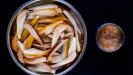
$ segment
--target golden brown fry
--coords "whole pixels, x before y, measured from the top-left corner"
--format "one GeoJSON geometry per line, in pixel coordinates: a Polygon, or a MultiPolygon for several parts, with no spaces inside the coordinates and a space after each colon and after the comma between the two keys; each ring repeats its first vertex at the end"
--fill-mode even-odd
{"type": "MultiPolygon", "coordinates": [[[[27,54],[23,55],[27,58],[33,59],[43,57],[41,56],[30,55],[25,55],[27,54]]],[[[46,54],[43,55],[46,56],[47,55],[49,51],[47,51],[46,54]]]]}
{"type": "Polygon", "coordinates": [[[25,28],[24,31],[23,31],[21,40],[24,41],[27,37],[29,33],[28,32],[25,28]]]}
{"type": "Polygon", "coordinates": [[[40,17],[46,17],[59,15],[59,13],[54,10],[56,9],[49,9],[47,10],[41,10],[34,12],[30,13],[29,16],[29,17],[33,18],[31,17],[37,15],[40,17]],[[45,13],[45,14],[44,15],[44,13],[45,13]]]}
{"type": "Polygon", "coordinates": [[[36,25],[37,21],[38,23],[39,17],[40,16],[36,16],[31,22],[30,24],[33,26],[36,25]]]}
{"type": "MultiPolygon", "coordinates": [[[[34,40],[33,36],[31,35],[29,35],[25,41],[24,40],[23,44],[25,47],[27,49],[31,47],[34,40]]],[[[37,27],[37,23],[34,28],[36,29],[37,27]]]]}
{"type": "Polygon", "coordinates": [[[56,47],[56,45],[50,49],[50,51],[47,57],[48,62],[55,51],[56,52],[62,45],[63,47],[63,45],[67,40],[68,42],[68,39],[64,39],[66,40],[62,40],[56,47]]]}
{"type": "Polygon", "coordinates": [[[46,24],[38,23],[38,27],[45,27],[49,25],[50,24],[46,24]]]}
{"type": "Polygon", "coordinates": [[[43,38],[45,43],[51,43],[52,41],[52,39],[48,37],[45,37],[43,38]]]}
{"type": "Polygon", "coordinates": [[[47,26],[42,30],[38,33],[40,34],[44,34],[43,33],[47,35],[49,34],[54,30],[55,26],[59,25],[60,24],[64,22],[62,21],[58,21],[56,22],[51,24],[47,26]]]}
{"type": "Polygon", "coordinates": [[[37,27],[36,29],[38,32],[44,28],[45,26],[44,27],[40,26],[41,27],[37,27]]]}
{"type": "Polygon", "coordinates": [[[52,33],[47,36],[52,39],[53,38],[53,34],[52,33]]]}
{"type": "Polygon", "coordinates": [[[22,10],[17,16],[16,22],[17,20],[16,24],[17,22],[17,33],[18,39],[21,39],[21,35],[23,31],[24,27],[23,27],[26,17],[28,10],[22,10]]]}
{"type": "Polygon", "coordinates": [[[62,61],[64,59],[62,55],[56,52],[52,55],[52,56],[49,61],[52,63],[58,63],[62,61]]]}
{"type": "Polygon", "coordinates": [[[65,59],[62,61],[58,63],[51,66],[52,68],[56,68],[67,64],[72,62],[73,60],[74,62],[74,58],[75,59],[77,55],[76,52],[73,52],[73,53],[69,55],[67,59],[65,59]]]}
{"type": "Polygon", "coordinates": [[[45,50],[45,51],[33,48],[27,50],[23,50],[23,54],[28,56],[32,56],[41,57],[48,54],[49,52],[49,50],[45,50]]]}
{"type": "Polygon", "coordinates": [[[43,45],[45,46],[42,46],[38,44],[33,44],[32,46],[35,48],[42,50],[48,50],[50,48],[50,44],[48,43],[46,44],[43,45]]]}
{"type": "Polygon", "coordinates": [[[30,36],[23,42],[25,43],[23,43],[26,49],[31,48],[32,44],[34,39],[33,39],[32,35],[28,35],[30,36]]]}
{"type": "Polygon", "coordinates": [[[46,57],[41,57],[39,58],[24,58],[24,61],[28,64],[36,64],[40,63],[47,62],[46,59],[46,57]]]}
{"type": "Polygon", "coordinates": [[[46,5],[41,5],[30,8],[28,9],[31,10],[36,11],[49,9],[57,9],[58,7],[58,5],[54,4],[44,4],[46,5]]]}
{"type": "MultiPolygon", "coordinates": [[[[28,36],[29,33],[25,28],[22,34],[22,39],[20,40],[24,41],[28,36]]],[[[36,16],[31,22],[30,24],[34,27],[38,21],[39,17],[40,16],[36,16]]]]}
{"type": "Polygon", "coordinates": [[[66,10],[63,11],[63,12],[67,17],[73,26],[74,26],[76,32],[77,31],[81,36],[81,32],[73,16],[66,10]]]}
{"type": "Polygon", "coordinates": [[[12,49],[16,52],[18,52],[19,48],[17,41],[17,34],[15,34],[12,40],[12,45],[11,43],[12,49]]]}
{"type": "Polygon", "coordinates": [[[40,26],[38,25],[36,29],[38,33],[39,32],[41,31],[47,26],[40,26]]]}
{"type": "Polygon", "coordinates": [[[56,44],[59,38],[60,34],[68,28],[68,27],[69,26],[64,23],[63,23],[59,25],[54,29],[52,40],[52,47],[56,44]]]}
{"type": "Polygon", "coordinates": [[[29,31],[30,35],[32,35],[43,47],[44,42],[40,37],[37,32],[31,25],[27,24],[24,25],[25,29],[27,29],[29,31]]]}
{"type": "Polygon", "coordinates": [[[71,36],[72,35],[74,34],[72,33],[66,33],[68,34],[64,34],[63,38],[66,38],[71,36]]]}
{"type": "Polygon", "coordinates": [[[42,19],[37,22],[40,23],[50,23],[59,21],[64,20],[62,21],[67,21],[67,18],[63,17],[64,16],[60,16],[55,18],[49,19],[42,19]]]}
{"type": "Polygon", "coordinates": [[[24,58],[23,53],[21,49],[20,48],[17,54],[18,58],[21,63],[25,63],[24,60],[24,58]]]}
{"type": "Polygon", "coordinates": [[[33,65],[35,66],[29,66],[28,69],[32,71],[39,72],[49,73],[53,73],[57,72],[53,69],[51,69],[51,67],[45,63],[39,63],[37,64],[33,65]]]}
{"type": "Polygon", "coordinates": [[[63,47],[62,55],[65,60],[68,56],[69,43],[69,39],[68,42],[67,40],[63,47]]]}

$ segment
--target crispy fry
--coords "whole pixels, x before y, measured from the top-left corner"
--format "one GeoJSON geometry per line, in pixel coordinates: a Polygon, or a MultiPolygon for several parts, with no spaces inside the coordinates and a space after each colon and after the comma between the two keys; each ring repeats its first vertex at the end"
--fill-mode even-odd
{"type": "Polygon", "coordinates": [[[38,15],[40,17],[46,17],[49,16],[47,17],[52,16],[60,15],[58,14],[61,12],[56,9],[48,9],[46,10],[41,10],[34,12],[30,13],[29,16],[33,16],[38,15]],[[58,11],[58,12],[57,13],[57,11],[58,11]],[[44,13],[45,13],[45,14],[44,15],[44,13]]]}
{"type": "Polygon", "coordinates": [[[66,21],[67,21],[67,18],[63,17],[64,16],[60,16],[55,18],[49,19],[42,19],[37,22],[40,23],[51,23],[56,22],[61,20],[66,21]]]}
{"type": "Polygon", "coordinates": [[[77,41],[75,37],[73,37],[70,41],[69,50],[68,51],[68,55],[72,54],[70,53],[76,52],[76,45],[77,41]]]}
{"type": "Polygon", "coordinates": [[[11,45],[13,50],[16,52],[18,52],[19,48],[17,41],[17,34],[15,34],[12,40],[12,45],[11,45]]]}
{"type": "MultiPolygon", "coordinates": [[[[25,28],[22,34],[22,41],[24,41],[28,36],[29,33],[25,28]]],[[[39,16],[36,16],[31,22],[30,24],[34,27],[36,24],[39,18],[39,16]]]]}
{"type": "MultiPolygon", "coordinates": [[[[29,35],[25,41],[23,43],[26,49],[31,48],[32,44],[34,40],[33,36],[31,35],[29,35]]],[[[37,24],[33,27],[36,29],[37,28],[37,24]]]]}
{"type": "Polygon", "coordinates": [[[18,39],[21,39],[21,35],[23,31],[23,28],[26,17],[26,12],[27,14],[28,10],[23,10],[18,14],[17,19],[17,33],[18,39]]]}
{"type": "Polygon", "coordinates": [[[36,64],[33,66],[29,66],[28,69],[29,69],[36,72],[42,72],[47,73],[47,72],[51,73],[55,73],[55,70],[50,68],[50,66],[44,63],[38,63],[40,64],[36,64]]]}
{"type": "Polygon", "coordinates": [[[81,32],[76,22],[73,17],[68,11],[64,10],[63,12],[67,17],[74,27],[76,31],[80,34],[81,34],[81,32]]]}
{"type": "Polygon", "coordinates": [[[57,5],[53,4],[44,4],[46,5],[41,5],[34,7],[28,9],[30,10],[37,11],[41,10],[52,9],[57,9],[59,7],[57,5]]]}
{"type": "Polygon", "coordinates": [[[33,35],[29,35],[29,37],[23,42],[25,43],[23,43],[26,49],[30,48],[32,45],[33,40],[34,40],[32,36],[33,35]]]}
{"type": "Polygon", "coordinates": [[[56,52],[62,45],[63,47],[63,44],[67,41],[69,40],[67,39],[63,40],[56,46],[55,44],[55,47],[52,47],[47,57],[48,62],[55,51],[56,52]]]}
{"type": "Polygon", "coordinates": [[[57,26],[54,31],[52,39],[52,46],[50,47],[53,47],[56,43],[57,42],[61,32],[65,31],[68,27],[68,26],[64,24],[61,24],[57,26]]]}
{"type": "Polygon", "coordinates": [[[41,57],[39,58],[24,58],[24,61],[28,64],[36,64],[46,62],[46,57],[41,57]]]}
{"type": "Polygon", "coordinates": [[[77,54],[75,53],[77,52],[73,52],[67,59],[65,59],[62,61],[58,63],[51,66],[52,68],[56,68],[64,65],[70,63],[75,59],[77,54]]]}
{"type": "Polygon", "coordinates": [[[40,37],[36,31],[31,25],[27,24],[24,25],[24,26],[35,39],[42,45],[44,44],[44,42],[40,37]]]}
{"type": "Polygon", "coordinates": [[[20,49],[17,54],[18,58],[21,63],[25,63],[24,60],[24,58],[22,50],[20,49]]]}
{"type": "Polygon", "coordinates": [[[48,54],[49,50],[47,50],[43,51],[38,49],[32,48],[31,49],[25,50],[23,50],[23,53],[28,56],[35,56],[40,57],[48,54]]]}
{"type": "Polygon", "coordinates": [[[64,44],[63,48],[62,55],[65,60],[68,56],[69,43],[69,40],[64,44]]]}
{"type": "Polygon", "coordinates": [[[61,24],[62,23],[64,22],[62,21],[58,21],[49,25],[39,32],[39,34],[43,34],[43,33],[47,35],[51,33],[57,25],[61,24]]]}
{"type": "Polygon", "coordinates": [[[63,60],[63,59],[62,55],[56,52],[52,55],[52,56],[49,61],[53,63],[58,63],[63,60]]]}

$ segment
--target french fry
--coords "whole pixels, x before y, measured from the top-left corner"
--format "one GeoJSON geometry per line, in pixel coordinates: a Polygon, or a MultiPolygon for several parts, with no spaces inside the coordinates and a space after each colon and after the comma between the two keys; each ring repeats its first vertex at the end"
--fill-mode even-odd
{"type": "Polygon", "coordinates": [[[40,63],[47,62],[46,59],[46,57],[41,57],[39,58],[24,58],[25,63],[30,64],[36,64],[40,63]]]}
{"type": "Polygon", "coordinates": [[[55,68],[60,67],[72,62],[73,60],[74,62],[74,58],[75,59],[77,55],[76,52],[74,52],[69,56],[67,56],[69,57],[60,62],[56,64],[52,65],[51,64],[51,68],[55,68]]]}
{"type": "MultiPolygon", "coordinates": [[[[29,33],[25,28],[22,34],[22,41],[24,41],[28,36],[29,33]]],[[[36,24],[39,18],[39,16],[37,16],[31,21],[30,25],[32,25],[34,27],[36,24]]]]}
{"type": "Polygon", "coordinates": [[[48,62],[55,51],[56,52],[62,45],[63,47],[63,44],[67,41],[69,40],[67,39],[63,40],[56,46],[55,44],[55,47],[52,47],[47,57],[48,62]]]}
{"type": "Polygon", "coordinates": [[[23,44],[24,44],[25,48],[27,49],[31,47],[34,39],[33,39],[32,35],[28,35],[30,36],[25,40],[23,44]]]}
{"type": "Polygon", "coordinates": [[[55,18],[49,19],[41,19],[37,22],[40,23],[51,23],[56,22],[61,20],[66,21],[67,21],[67,18],[63,17],[64,16],[60,16],[55,18]]]}
{"type": "Polygon", "coordinates": [[[12,40],[12,45],[11,43],[12,49],[16,52],[18,52],[19,51],[19,47],[17,43],[17,34],[15,34],[12,40]]]}
{"type": "Polygon", "coordinates": [[[38,49],[32,48],[31,49],[23,50],[23,53],[28,56],[33,56],[40,57],[48,54],[49,52],[49,50],[47,50],[43,51],[38,49]]]}
{"type": "Polygon", "coordinates": [[[65,60],[68,56],[68,52],[69,46],[69,39],[63,46],[62,56],[65,60]]]}
{"type": "Polygon", "coordinates": [[[80,34],[81,34],[81,32],[76,22],[73,17],[68,11],[64,10],[63,12],[67,17],[74,27],[76,31],[80,34]]]}
{"type": "Polygon", "coordinates": [[[36,31],[31,25],[27,24],[24,25],[25,29],[27,29],[32,36],[42,45],[44,44],[44,42],[40,37],[36,31]]]}
{"type": "Polygon", "coordinates": [[[79,28],[74,19],[70,13],[68,11],[64,10],[63,13],[67,16],[69,20],[72,24],[74,27],[75,34],[77,41],[77,45],[76,43],[77,47],[77,52],[80,52],[81,50],[80,44],[79,41],[78,32],[81,36],[81,32],[79,28]]]}
{"type": "Polygon", "coordinates": [[[32,45],[33,47],[41,50],[45,50],[50,49],[51,45],[51,43],[47,43],[45,44],[43,45],[45,46],[37,45],[39,44],[34,44],[32,45]]]}
{"type": "Polygon", "coordinates": [[[47,26],[39,32],[39,34],[43,34],[43,33],[47,35],[51,33],[57,25],[61,24],[62,23],[64,22],[62,21],[58,21],[56,22],[51,24],[47,26]]]}
{"type": "Polygon", "coordinates": [[[52,9],[57,9],[58,7],[58,5],[54,4],[46,4],[44,5],[40,5],[35,7],[29,8],[29,10],[33,10],[33,12],[41,10],[52,9]]]}
{"type": "Polygon", "coordinates": [[[21,49],[20,48],[17,54],[18,58],[18,59],[21,63],[25,63],[23,53],[21,49]]]}
{"type": "Polygon", "coordinates": [[[52,46],[50,47],[53,47],[56,43],[57,42],[61,32],[65,31],[68,27],[68,26],[64,24],[61,24],[57,26],[54,31],[52,39],[52,46]]]}
{"type": "MultiPolygon", "coordinates": [[[[23,43],[26,49],[27,49],[31,47],[34,40],[33,36],[31,35],[29,35],[25,41],[23,43]]],[[[37,24],[33,27],[36,29],[37,28],[37,24]]]]}
{"type": "Polygon", "coordinates": [[[63,60],[63,59],[62,55],[56,52],[52,55],[52,56],[49,61],[52,63],[58,63],[63,60]]]}
{"type": "Polygon", "coordinates": [[[53,9],[49,9],[45,10],[41,10],[34,12],[30,13],[29,16],[33,16],[38,15],[40,17],[44,17],[55,16],[59,14],[58,12],[57,12],[53,9]],[[45,13],[45,14],[44,15],[44,13],[45,13]]]}
{"type": "Polygon", "coordinates": [[[68,51],[68,55],[72,54],[70,53],[76,52],[76,45],[77,41],[75,37],[73,37],[70,41],[69,50],[68,51]]]}
{"type": "Polygon", "coordinates": [[[17,19],[17,33],[18,39],[21,39],[21,35],[23,31],[24,27],[24,23],[26,18],[26,12],[27,14],[28,10],[23,10],[18,14],[17,19]]]}
{"type": "Polygon", "coordinates": [[[36,64],[33,66],[29,66],[28,69],[30,69],[32,71],[38,72],[51,73],[55,73],[56,71],[55,70],[50,68],[50,66],[44,63],[38,63],[40,64],[36,64]]]}

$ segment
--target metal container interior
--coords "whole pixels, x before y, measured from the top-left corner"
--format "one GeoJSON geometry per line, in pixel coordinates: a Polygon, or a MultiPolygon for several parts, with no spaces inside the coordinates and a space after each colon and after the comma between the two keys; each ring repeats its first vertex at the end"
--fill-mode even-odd
{"type": "Polygon", "coordinates": [[[11,27],[13,26],[13,22],[15,19],[18,13],[25,8],[30,7],[36,6],[41,4],[45,4],[52,3],[54,2],[59,4],[69,9],[69,10],[73,15],[76,21],[79,26],[80,29],[84,35],[83,36],[84,41],[83,44],[82,50],[75,62],[72,64],[66,69],[62,71],[55,74],[56,75],[62,75],[68,72],[74,68],[79,62],[83,56],[84,53],[86,48],[87,42],[87,32],[84,20],[83,19],[77,10],[71,5],[65,1],[63,0],[31,0],[27,2],[18,8],[18,9],[13,15],[9,23],[7,31],[7,44],[10,55],[11,56],[13,60],[16,64],[18,66],[25,72],[29,74],[36,75],[37,73],[31,71],[26,68],[20,63],[19,62],[15,56],[11,48],[10,39],[11,27]]]}

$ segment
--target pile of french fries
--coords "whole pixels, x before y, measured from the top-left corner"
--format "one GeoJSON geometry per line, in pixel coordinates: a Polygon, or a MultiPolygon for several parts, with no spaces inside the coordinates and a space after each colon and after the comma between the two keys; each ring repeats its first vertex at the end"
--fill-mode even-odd
{"type": "Polygon", "coordinates": [[[68,11],[59,7],[58,5],[54,4],[43,4],[45,5],[41,5],[26,9],[24,9],[18,13],[18,14],[15,21],[16,21],[16,31],[12,38],[11,45],[13,50],[17,55],[18,60],[23,64],[28,64],[27,68],[32,71],[36,72],[53,73],[53,74],[57,72],[55,71],[67,64],[69,64],[75,60],[78,55],[81,51],[82,44],[80,42],[81,39],[78,38],[82,35],[82,33],[77,24],[71,13],[68,11]]]}

